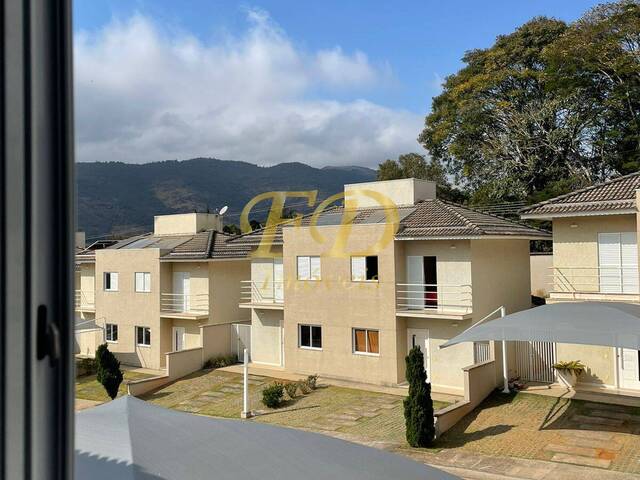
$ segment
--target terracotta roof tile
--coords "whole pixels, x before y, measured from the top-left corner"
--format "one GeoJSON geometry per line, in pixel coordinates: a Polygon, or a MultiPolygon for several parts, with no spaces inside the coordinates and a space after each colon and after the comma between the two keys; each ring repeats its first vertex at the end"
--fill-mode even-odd
{"type": "Polygon", "coordinates": [[[521,214],[524,218],[534,215],[564,215],[574,213],[594,213],[615,210],[624,210],[635,209],[636,189],[640,188],[640,171],[596,185],[550,199],[523,209],[521,214]]]}

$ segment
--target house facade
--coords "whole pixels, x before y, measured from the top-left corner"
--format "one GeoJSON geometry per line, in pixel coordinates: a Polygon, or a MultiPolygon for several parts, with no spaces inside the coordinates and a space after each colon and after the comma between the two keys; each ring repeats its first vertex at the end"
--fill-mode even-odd
{"type": "MultiPolygon", "coordinates": [[[[553,265],[549,272],[552,286],[547,299],[547,303],[591,301],[607,301],[631,303],[640,303],[637,241],[638,235],[638,190],[640,186],[640,173],[634,173],[531,206],[522,212],[522,219],[550,220],[553,224],[553,265]]],[[[581,360],[587,367],[586,373],[579,378],[579,385],[585,388],[640,390],[640,351],[597,346],[557,344],[553,346],[557,360],[581,360]]]]}
{"type": "Polygon", "coordinates": [[[84,249],[76,254],[76,292],[77,332],[81,332],[78,348],[80,354],[91,355],[101,339],[106,342],[122,363],[154,369],[165,368],[165,353],[200,347],[202,343],[200,326],[247,321],[249,312],[239,308],[240,295],[239,282],[251,273],[246,248],[228,243],[230,236],[222,233],[222,219],[218,214],[191,213],[155,217],[154,232],[114,242],[100,242],[84,249]]]}
{"type": "MultiPolygon", "coordinates": [[[[243,297],[240,307],[250,312],[251,362],[302,374],[314,374],[355,382],[394,386],[405,383],[405,356],[414,345],[419,345],[425,355],[425,367],[434,390],[459,395],[465,390],[463,368],[502,356],[499,343],[467,344],[440,350],[439,345],[468,328],[502,305],[511,313],[530,307],[529,240],[549,238],[546,232],[440,200],[436,196],[435,183],[420,180],[404,179],[345,186],[345,207],[336,207],[278,226],[273,232],[259,231],[233,239],[231,243],[253,248],[250,276],[242,282],[243,297]],[[256,253],[265,236],[269,241],[271,255],[262,257],[256,253]]],[[[502,382],[502,362],[496,362],[495,384],[502,382]]]]}

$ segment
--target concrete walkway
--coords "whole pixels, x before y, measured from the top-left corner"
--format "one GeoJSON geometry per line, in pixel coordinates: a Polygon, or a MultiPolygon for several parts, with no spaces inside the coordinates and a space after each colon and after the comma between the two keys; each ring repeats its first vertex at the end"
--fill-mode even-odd
{"type": "Polygon", "coordinates": [[[79,411],[90,408],[102,404],[103,402],[91,400],[76,398],[75,399],[75,411],[79,411]]]}
{"type": "MultiPolygon", "coordinates": [[[[364,383],[360,383],[324,377],[320,377],[318,381],[322,384],[387,394],[405,397],[408,393],[408,387],[399,387],[383,386],[364,383]]],[[[281,367],[270,367],[261,365],[249,364],[249,370],[250,374],[292,381],[304,380],[306,375],[297,374],[284,371],[281,367]]],[[[462,396],[451,395],[442,393],[432,392],[432,399],[437,401],[449,403],[455,403],[462,400],[462,396]]],[[[241,364],[231,366],[218,369],[218,370],[232,373],[243,374],[243,367],[241,364]]]]}
{"type": "Polygon", "coordinates": [[[518,479],[533,480],[638,480],[640,476],[575,465],[536,460],[507,457],[492,456],[460,451],[442,451],[438,453],[421,453],[414,450],[404,449],[396,452],[441,469],[465,479],[482,480],[518,479]]]}

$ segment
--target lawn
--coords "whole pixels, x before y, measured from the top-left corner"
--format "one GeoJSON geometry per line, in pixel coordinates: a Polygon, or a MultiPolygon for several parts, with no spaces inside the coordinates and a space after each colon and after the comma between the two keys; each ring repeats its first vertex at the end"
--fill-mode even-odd
{"type": "MultiPolygon", "coordinates": [[[[263,388],[275,379],[250,376],[250,407],[258,413],[254,421],[319,431],[345,437],[356,437],[362,441],[404,445],[405,439],[402,397],[398,396],[348,388],[319,384],[318,388],[305,395],[300,393],[291,400],[285,395],[285,403],[279,409],[270,409],[261,404],[261,393],[263,388]]],[[[242,377],[238,374],[216,370],[195,373],[145,397],[149,401],[167,407],[200,414],[238,419],[242,408],[242,377]]],[[[434,408],[438,409],[447,405],[441,402],[434,402],[434,408]]]]}
{"type": "MultiPolygon", "coordinates": [[[[82,399],[105,402],[109,400],[109,398],[104,388],[96,379],[96,375],[89,375],[76,378],[75,391],[75,396],[82,399]]],[[[124,371],[124,379],[120,386],[118,396],[125,395],[127,392],[127,383],[130,381],[151,377],[152,375],[130,371],[124,371]]]]}

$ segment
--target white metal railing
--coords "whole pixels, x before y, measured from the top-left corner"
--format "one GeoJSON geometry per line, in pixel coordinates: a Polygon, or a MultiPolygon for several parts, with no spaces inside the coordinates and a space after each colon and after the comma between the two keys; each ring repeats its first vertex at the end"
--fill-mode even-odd
{"type": "Polygon", "coordinates": [[[161,293],[161,311],[165,313],[188,313],[203,314],[209,312],[209,297],[208,293],[194,294],[161,293]]]}
{"type": "Polygon", "coordinates": [[[396,283],[396,305],[398,310],[418,310],[451,312],[462,313],[471,313],[472,309],[472,292],[470,284],[422,284],[396,283]]]}
{"type": "Polygon", "coordinates": [[[585,293],[636,294],[640,293],[639,284],[639,271],[637,266],[598,266],[594,267],[550,267],[554,292],[569,293],[585,293]]]}
{"type": "Polygon", "coordinates": [[[280,281],[273,281],[267,278],[266,280],[258,282],[250,280],[241,281],[241,303],[276,304],[282,304],[284,301],[284,282],[280,281]]]}
{"type": "Polygon", "coordinates": [[[474,364],[482,363],[490,360],[491,358],[490,343],[487,341],[483,341],[479,342],[473,342],[474,352],[474,364]]]}
{"type": "Polygon", "coordinates": [[[95,292],[86,290],[75,290],[75,309],[88,308],[95,308],[95,292]]]}

